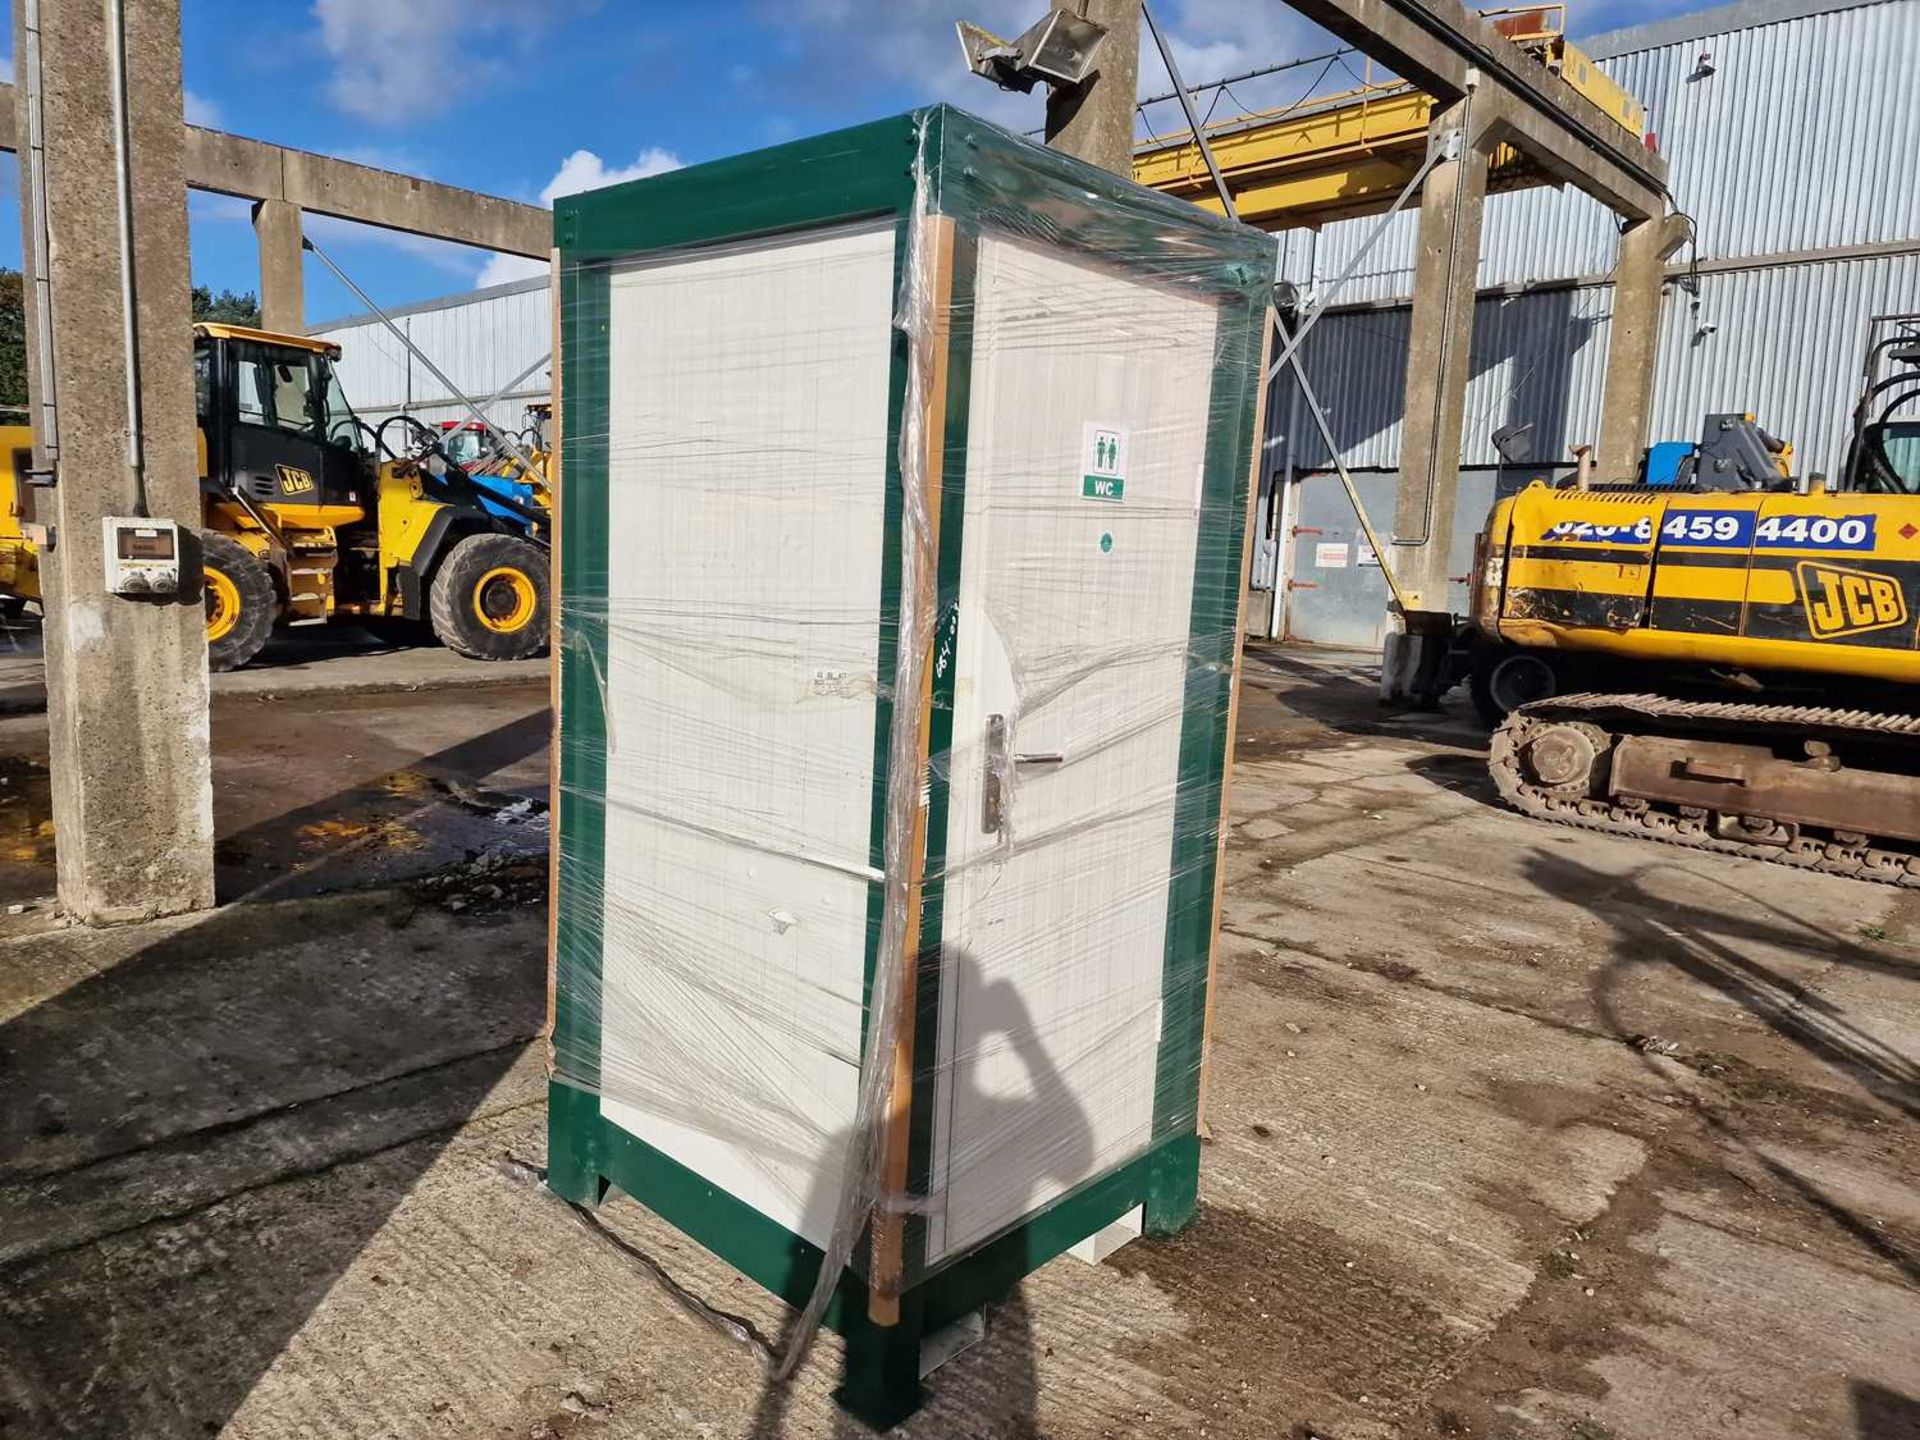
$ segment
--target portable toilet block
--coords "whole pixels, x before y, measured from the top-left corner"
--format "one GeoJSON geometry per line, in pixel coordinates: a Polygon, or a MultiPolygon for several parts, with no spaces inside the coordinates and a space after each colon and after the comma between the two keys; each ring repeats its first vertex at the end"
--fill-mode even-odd
{"type": "Polygon", "coordinates": [[[1273,253],[1271,240],[943,107],[560,200],[562,425],[557,868],[549,1185],[583,1205],[618,1187],[796,1307],[814,1307],[849,1341],[845,1401],[883,1423],[918,1403],[921,1338],[1008,1292],[1032,1268],[1117,1221],[1167,1233],[1196,1210],[1198,1099],[1247,507],[1273,253]]]}

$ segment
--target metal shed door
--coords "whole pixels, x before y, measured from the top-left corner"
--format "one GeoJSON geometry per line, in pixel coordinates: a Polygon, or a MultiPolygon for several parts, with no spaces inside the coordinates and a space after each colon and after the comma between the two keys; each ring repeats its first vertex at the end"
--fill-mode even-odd
{"type": "Polygon", "coordinates": [[[987,236],[979,247],[957,637],[937,1082],[930,1181],[929,1264],[972,1247],[1061,1195],[1143,1152],[1151,1138],[1173,831],[1202,473],[1218,316],[1211,302],[1048,252],[987,236]]]}

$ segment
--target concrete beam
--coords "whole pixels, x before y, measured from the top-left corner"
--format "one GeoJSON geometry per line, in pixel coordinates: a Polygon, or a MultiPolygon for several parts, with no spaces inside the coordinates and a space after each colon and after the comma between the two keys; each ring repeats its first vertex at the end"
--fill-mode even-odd
{"type": "MultiPolygon", "coordinates": [[[[283,201],[304,211],[541,260],[549,258],[552,246],[552,213],[541,207],[200,127],[185,125],[185,186],[251,200],[283,201]]],[[[13,85],[0,88],[0,151],[17,149],[13,85]]]]}
{"type": "Polygon", "coordinates": [[[1049,88],[1046,103],[1045,136],[1047,145],[1131,179],[1135,113],[1138,84],[1141,17],[1139,0],[1052,0],[1051,8],[1070,12],[1107,28],[1108,34],[1100,47],[1098,69],[1086,85],[1076,88],[1049,88]]]}
{"type": "MultiPolygon", "coordinates": [[[[38,43],[44,92],[44,185],[19,187],[31,235],[35,203],[46,207],[52,297],[51,365],[58,382],[58,484],[36,496],[38,514],[54,523],[56,544],[41,559],[58,894],[64,910],[86,923],[112,923],[207,907],[213,903],[213,835],[208,735],[208,673],[196,538],[200,513],[190,332],[180,319],[189,279],[179,0],[146,0],[126,7],[127,127],[131,154],[132,328],[124,305],[108,9],[96,0],[41,0],[38,43]],[[183,592],[172,598],[109,595],[103,578],[102,517],[138,514],[143,501],[148,514],[177,521],[183,540],[183,592]],[[136,362],[138,417],[129,401],[128,359],[136,362]],[[133,465],[135,430],[143,462],[133,465]]],[[[14,6],[14,54],[30,64],[24,5],[14,6]]],[[[28,133],[27,85],[11,98],[18,133],[28,133]]],[[[34,414],[40,418],[46,380],[35,363],[29,370],[34,414]]],[[[29,305],[29,357],[41,338],[34,306],[29,305]]],[[[38,279],[33,245],[26,246],[28,294],[38,279]]]]}
{"type": "Polygon", "coordinates": [[[1290,6],[1445,103],[1463,99],[1475,78],[1481,96],[1511,101],[1504,114],[1511,143],[1544,169],[1634,219],[1665,215],[1666,162],[1646,150],[1599,108],[1457,0],[1288,0],[1290,6]]]}
{"type": "Polygon", "coordinates": [[[1666,261],[1684,245],[1691,235],[1691,222],[1682,215],[1660,220],[1643,220],[1628,226],[1622,234],[1615,271],[1612,313],[1597,458],[1602,477],[1625,480],[1636,474],[1646,441],[1656,370],[1666,261]]]}
{"type": "Polygon", "coordinates": [[[282,200],[256,201],[252,217],[259,257],[261,323],[264,329],[297,335],[305,330],[304,305],[304,257],[300,209],[282,200]]]}

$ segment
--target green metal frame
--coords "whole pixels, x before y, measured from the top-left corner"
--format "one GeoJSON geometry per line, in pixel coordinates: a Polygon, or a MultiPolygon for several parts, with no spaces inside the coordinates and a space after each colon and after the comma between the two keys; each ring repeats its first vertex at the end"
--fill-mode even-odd
{"type": "MultiPolygon", "coordinates": [[[[908,1287],[899,1325],[882,1329],[867,1320],[867,1284],[857,1265],[844,1275],[825,1322],[849,1340],[844,1403],[874,1423],[892,1423],[917,1406],[919,1338],[1006,1293],[1024,1274],[1142,1205],[1152,1234],[1188,1224],[1198,1200],[1197,1099],[1219,815],[1261,343],[1273,242],[943,106],[558,202],[554,231],[562,254],[563,466],[558,887],[556,1051],[571,1063],[550,1085],[549,1185],[575,1203],[594,1204],[615,1184],[791,1305],[804,1304],[819,1273],[819,1249],[602,1117],[597,1093],[606,743],[599,678],[605,675],[608,267],[635,255],[887,218],[895,225],[896,283],[908,261],[918,162],[924,157],[929,209],[955,221],[935,647],[951,654],[963,545],[974,266],[982,230],[1032,236],[1146,272],[1178,231],[1180,278],[1221,302],[1191,619],[1195,663],[1190,668],[1182,733],[1153,1140],[1143,1156],[1070,1192],[969,1254],[927,1270],[923,1220],[906,1225],[908,1287]]],[[[895,331],[889,401],[886,536],[876,674],[893,675],[900,603],[900,436],[908,360],[906,337],[895,331]]],[[[921,996],[938,995],[947,792],[932,787],[920,937],[921,996]]],[[[877,705],[870,863],[883,866],[891,701],[877,705]]],[[[930,1069],[918,1070],[908,1161],[913,1185],[924,1187],[931,1153],[930,1069]]],[[[935,667],[932,773],[942,775],[952,741],[952,667],[935,667]]],[[[884,901],[876,885],[867,923],[866,985],[872,988],[884,901]]],[[[935,1053],[936,1004],[916,1007],[916,1056],[935,1053]]]]}

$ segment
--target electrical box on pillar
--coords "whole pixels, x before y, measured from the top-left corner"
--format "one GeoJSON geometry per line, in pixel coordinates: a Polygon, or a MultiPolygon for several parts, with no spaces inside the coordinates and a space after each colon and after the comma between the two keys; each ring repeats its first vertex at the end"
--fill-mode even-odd
{"type": "Polygon", "coordinates": [[[1197,1203],[1200,1077],[1245,539],[1273,241],[942,107],[560,201],[565,476],[557,762],[560,772],[549,1185],[581,1205],[617,1185],[802,1310],[785,1334],[784,1376],[819,1322],[847,1337],[847,1403],[881,1421],[911,1410],[941,1333],[1059,1252],[1106,1230],[1164,1233],[1187,1224],[1197,1203]]]}
{"type": "Polygon", "coordinates": [[[180,565],[178,528],[174,521],[124,517],[104,517],[102,521],[106,588],[109,593],[125,596],[165,597],[179,593],[180,565]]]}

